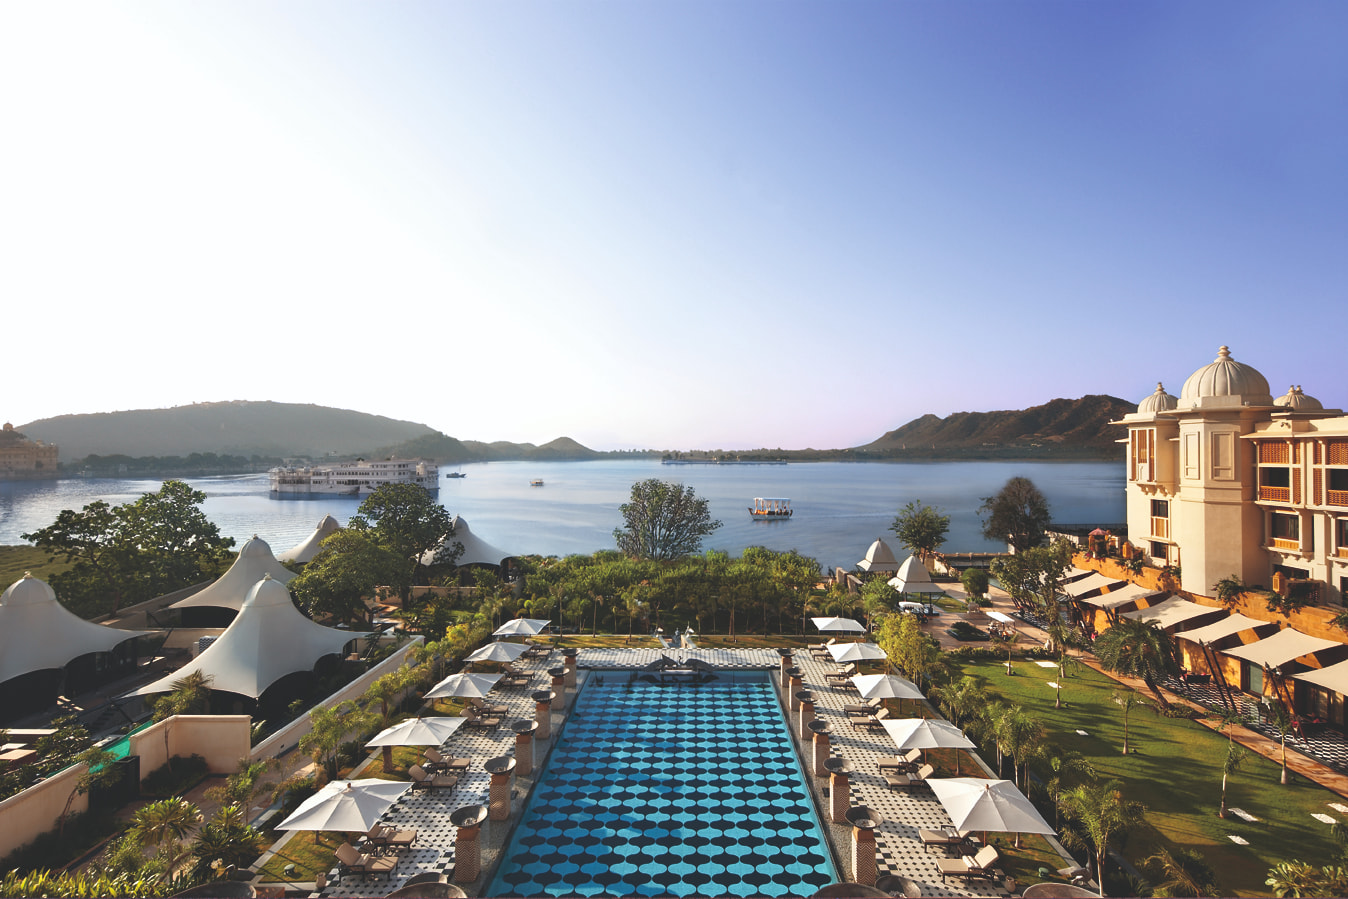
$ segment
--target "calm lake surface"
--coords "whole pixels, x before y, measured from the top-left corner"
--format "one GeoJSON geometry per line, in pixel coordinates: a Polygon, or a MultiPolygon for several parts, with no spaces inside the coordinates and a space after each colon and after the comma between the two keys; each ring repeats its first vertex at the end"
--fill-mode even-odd
{"type": "MultiPolygon", "coordinates": [[[[1116,524],[1125,521],[1124,466],[1115,462],[800,463],[785,465],[662,465],[658,459],[578,462],[493,462],[459,466],[465,478],[441,479],[440,503],[469,523],[475,534],[511,554],[565,555],[614,548],[612,531],[621,524],[619,506],[628,499],[633,482],[652,477],[685,483],[710,502],[711,514],[724,523],[704,545],[736,554],[755,544],[776,550],[795,550],[819,560],[822,566],[852,568],[875,538],[885,537],[900,554],[889,527],[900,508],[913,499],[935,506],[952,518],[945,550],[952,552],[995,550],[1004,548],[982,538],[976,509],[1012,476],[1028,476],[1047,496],[1055,521],[1064,524],[1116,524]],[[796,515],[787,521],[753,521],[747,511],[755,496],[790,497],[796,515]],[[533,479],[542,479],[546,486],[530,487],[533,479]]],[[[344,524],[360,505],[355,498],[271,499],[266,474],[187,479],[208,496],[203,511],[223,532],[241,542],[256,534],[279,552],[304,540],[326,513],[344,524]]],[[[22,544],[20,534],[50,525],[62,509],[79,509],[98,498],[117,505],[158,489],[159,480],[71,479],[40,483],[0,482],[0,545],[22,544]]]]}

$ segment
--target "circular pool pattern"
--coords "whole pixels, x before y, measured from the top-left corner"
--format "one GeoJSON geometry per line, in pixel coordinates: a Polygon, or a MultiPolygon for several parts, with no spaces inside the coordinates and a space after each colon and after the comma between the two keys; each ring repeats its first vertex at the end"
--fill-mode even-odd
{"type": "Polygon", "coordinates": [[[808,896],[837,878],[776,697],[766,674],[720,674],[714,682],[695,684],[661,683],[656,675],[591,675],[514,835],[487,896],[808,896]]]}

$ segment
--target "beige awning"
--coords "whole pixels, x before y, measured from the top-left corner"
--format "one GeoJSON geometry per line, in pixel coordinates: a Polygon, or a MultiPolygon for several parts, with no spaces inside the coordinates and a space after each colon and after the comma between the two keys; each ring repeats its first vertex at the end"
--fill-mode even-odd
{"type": "Polygon", "coordinates": [[[1341,694],[1348,695],[1348,661],[1344,661],[1319,669],[1315,669],[1294,675],[1294,678],[1341,694]]]}
{"type": "Polygon", "coordinates": [[[1187,623],[1204,624],[1216,619],[1226,617],[1228,613],[1224,609],[1201,605],[1178,597],[1170,597],[1148,608],[1125,612],[1122,617],[1152,623],[1164,630],[1171,630],[1187,623]]]}
{"type": "Polygon", "coordinates": [[[1116,588],[1127,582],[1114,578],[1110,578],[1098,572],[1093,572],[1089,576],[1072,581],[1063,585],[1063,589],[1069,596],[1079,599],[1085,595],[1108,588],[1116,588]]]}
{"type": "Polygon", "coordinates": [[[1269,667],[1277,667],[1291,662],[1298,658],[1325,650],[1343,647],[1345,645],[1338,641],[1316,638],[1291,628],[1286,628],[1267,638],[1251,643],[1223,650],[1227,655],[1269,667]]]}
{"type": "Polygon", "coordinates": [[[900,567],[892,550],[882,538],[873,542],[868,549],[864,558],[857,563],[857,567],[863,571],[877,573],[896,572],[900,567]]]}
{"type": "Polygon", "coordinates": [[[1087,597],[1080,597],[1079,601],[1084,604],[1107,610],[1116,608],[1146,598],[1160,595],[1163,591],[1149,590],[1136,584],[1128,583],[1108,593],[1087,597]]]}
{"type": "Polygon", "coordinates": [[[1228,617],[1201,627],[1177,633],[1176,637],[1198,643],[1212,643],[1250,629],[1259,629],[1266,633],[1277,627],[1275,623],[1252,618],[1239,614],[1233,614],[1228,617]]]}

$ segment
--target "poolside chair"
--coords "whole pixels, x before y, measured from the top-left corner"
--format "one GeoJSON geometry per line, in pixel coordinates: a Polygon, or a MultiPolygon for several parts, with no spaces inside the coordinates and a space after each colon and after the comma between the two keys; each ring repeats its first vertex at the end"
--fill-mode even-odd
{"type": "Polygon", "coordinates": [[[505,716],[509,711],[508,705],[500,704],[489,704],[481,698],[473,697],[468,701],[478,713],[490,717],[505,716]]]}
{"type": "Polygon", "coordinates": [[[478,712],[475,708],[469,706],[464,709],[463,715],[467,717],[466,726],[489,730],[494,729],[502,723],[502,717],[496,715],[488,716],[478,712]]]}
{"type": "Polygon", "coordinates": [[[884,728],[882,722],[886,719],[890,717],[889,710],[883,708],[871,715],[849,715],[848,719],[854,729],[866,729],[871,730],[884,728]]]}
{"type": "Polygon", "coordinates": [[[849,715],[855,714],[860,715],[867,715],[872,714],[882,707],[884,701],[879,698],[874,698],[864,703],[854,704],[849,704],[844,706],[844,712],[849,715]]]}
{"type": "Polygon", "coordinates": [[[930,764],[923,764],[915,774],[887,774],[883,775],[890,790],[907,789],[922,785],[928,777],[934,774],[934,767],[930,764]]]}
{"type": "Polygon", "coordinates": [[[994,878],[997,874],[993,867],[1000,861],[997,850],[991,846],[985,846],[975,855],[949,859],[938,859],[937,863],[943,882],[947,877],[954,876],[964,877],[966,881],[972,877],[994,878]]]}
{"type": "Polygon", "coordinates": [[[373,874],[392,875],[398,860],[397,855],[378,856],[359,852],[349,843],[344,843],[336,850],[336,858],[340,875],[360,873],[364,879],[373,874]]]}
{"type": "Polygon", "coordinates": [[[459,778],[453,775],[445,774],[432,774],[424,769],[419,765],[413,765],[407,770],[412,783],[412,789],[415,791],[445,789],[452,789],[458,782],[459,778]]]}
{"type": "Polygon", "coordinates": [[[888,769],[896,769],[900,771],[915,770],[922,755],[922,749],[913,749],[901,756],[895,756],[881,757],[877,759],[877,768],[883,773],[888,769]]]}
{"type": "Polygon", "coordinates": [[[445,757],[437,750],[432,748],[426,750],[423,754],[427,762],[427,769],[434,773],[451,772],[464,772],[471,766],[471,759],[464,757],[445,757]]]}
{"type": "Polygon", "coordinates": [[[938,830],[919,829],[919,835],[924,847],[938,846],[944,851],[964,846],[969,837],[969,831],[958,831],[951,827],[938,830]]]}
{"type": "Polygon", "coordinates": [[[365,838],[374,853],[385,852],[392,849],[409,848],[414,843],[418,832],[414,829],[401,830],[391,825],[375,824],[366,834],[365,838]]]}

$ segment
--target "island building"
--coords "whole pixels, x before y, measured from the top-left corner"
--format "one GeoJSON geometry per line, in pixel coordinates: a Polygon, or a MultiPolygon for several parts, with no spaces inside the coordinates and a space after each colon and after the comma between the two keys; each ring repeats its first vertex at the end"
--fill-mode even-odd
{"type": "Polygon", "coordinates": [[[23,433],[16,431],[11,423],[5,422],[0,430],[0,480],[27,480],[54,479],[59,477],[58,446],[28,439],[23,433]]]}
{"type": "Polygon", "coordinates": [[[1298,590],[1308,605],[1341,605],[1348,590],[1348,419],[1340,409],[1327,409],[1298,385],[1274,399],[1263,373],[1237,360],[1224,345],[1214,361],[1191,373],[1176,398],[1161,385],[1140,403],[1137,411],[1114,423],[1127,428],[1126,483],[1128,531],[1131,541],[1156,563],[1180,569],[1180,586],[1186,592],[1211,596],[1218,581],[1236,575],[1245,585],[1298,590]]]}

